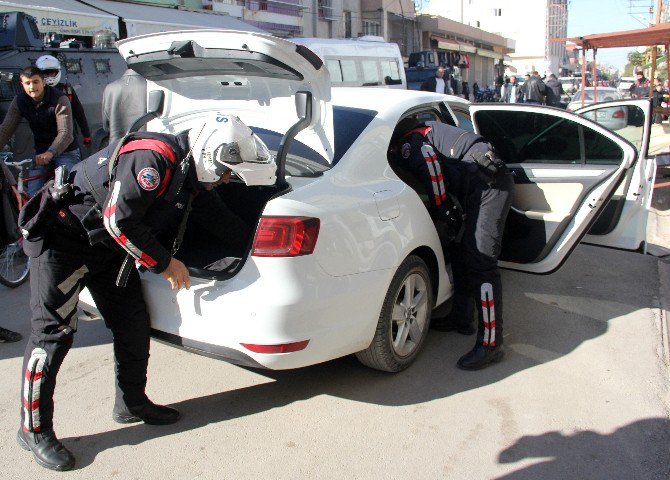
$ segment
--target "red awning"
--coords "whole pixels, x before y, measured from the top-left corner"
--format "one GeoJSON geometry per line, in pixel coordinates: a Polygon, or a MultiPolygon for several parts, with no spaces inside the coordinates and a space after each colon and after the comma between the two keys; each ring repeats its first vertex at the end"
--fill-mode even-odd
{"type": "Polygon", "coordinates": [[[572,42],[585,49],[613,48],[622,47],[667,45],[670,44],[670,23],[662,23],[642,29],[614,32],[601,34],[594,34],[581,37],[566,38],[560,39],[552,39],[552,42],[572,42]]]}

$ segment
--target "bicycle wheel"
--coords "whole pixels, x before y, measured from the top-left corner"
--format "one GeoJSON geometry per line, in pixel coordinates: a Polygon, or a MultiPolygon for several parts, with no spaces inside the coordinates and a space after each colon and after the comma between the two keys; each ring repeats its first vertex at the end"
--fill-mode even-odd
{"type": "Polygon", "coordinates": [[[13,243],[0,247],[0,283],[11,288],[16,288],[25,282],[29,275],[30,258],[23,253],[22,242],[23,238],[13,243]]]}

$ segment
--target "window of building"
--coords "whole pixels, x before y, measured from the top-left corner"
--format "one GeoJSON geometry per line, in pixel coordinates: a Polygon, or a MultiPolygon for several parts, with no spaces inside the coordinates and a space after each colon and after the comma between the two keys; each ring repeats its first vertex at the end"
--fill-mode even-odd
{"type": "Polygon", "coordinates": [[[381,23],[367,20],[363,20],[363,34],[368,35],[381,36],[381,23]]]}
{"type": "Polygon", "coordinates": [[[344,31],[345,38],[351,38],[352,36],[352,13],[349,11],[345,11],[343,12],[344,18],[344,25],[345,33],[344,31]]]}

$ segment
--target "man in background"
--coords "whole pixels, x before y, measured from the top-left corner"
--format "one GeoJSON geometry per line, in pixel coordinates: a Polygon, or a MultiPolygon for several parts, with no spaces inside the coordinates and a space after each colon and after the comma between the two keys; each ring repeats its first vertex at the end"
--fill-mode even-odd
{"type": "Polygon", "coordinates": [[[16,95],[9,107],[0,128],[0,145],[5,145],[17,129],[22,118],[26,119],[33,134],[36,166],[28,171],[28,176],[37,177],[26,185],[28,193],[31,197],[47,182],[50,171],[59,166],[64,165],[70,169],[81,160],[79,148],[74,140],[71,107],[69,100],[65,94],[45,83],[42,71],[36,67],[27,67],[20,72],[19,76],[23,91],[16,95]]]}
{"type": "Polygon", "coordinates": [[[525,99],[525,103],[536,104],[543,104],[544,102],[547,88],[545,84],[539,76],[538,71],[532,71],[528,80],[524,83],[525,99]]]}
{"type": "Polygon", "coordinates": [[[422,91],[426,91],[447,94],[453,94],[450,83],[448,78],[445,78],[445,67],[438,67],[436,70],[435,76],[429,78],[422,83],[420,90],[422,91]]]}
{"type": "Polygon", "coordinates": [[[550,74],[546,83],[546,104],[549,106],[560,107],[562,95],[565,93],[562,87],[561,82],[557,80],[556,74],[550,74]]]}
{"type": "Polygon", "coordinates": [[[508,103],[523,103],[523,91],[522,87],[518,85],[517,81],[517,77],[513,75],[509,78],[509,82],[503,85],[501,89],[501,102],[508,103]]]}
{"type": "Polygon", "coordinates": [[[109,133],[109,145],[114,145],[125,135],[129,128],[137,118],[146,113],[147,95],[147,85],[146,80],[132,69],[127,69],[122,77],[108,84],[104,89],[102,101],[102,113],[103,129],[109,133]]]}
{"type": "MultiPolygon", "coordinates": [[[[89,125],[82,105],[74,89],[70,83],[62,81],[62,72],[60,62],[58,59],[50,55],[43,55],[36,60],[35,65],[42,71],[46,85],[52,86],[66,95],[71,104],[71,108],[73,117],[73,127],[78,127],[82,137],[82,143],[86,146],[90,145],[91,139],[91,134],[89,125]]],[[[77,131],[72,133],[77,139],[77,131]]]]}

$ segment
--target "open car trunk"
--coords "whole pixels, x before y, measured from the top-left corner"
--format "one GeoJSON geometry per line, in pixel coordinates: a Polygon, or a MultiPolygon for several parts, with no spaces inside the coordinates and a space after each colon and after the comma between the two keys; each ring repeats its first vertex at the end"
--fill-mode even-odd
{"type": "Polygon", "coordinates": [[[232,180],[229,184],[220,186],[213,191],[204,193],[202,199],[195,198],[185,231],[182,244],[175,256],[187,266],[193,276],[201,278],[224,280],[232,277],[239,271],[250,252],[258,223],[266,203],[282,192],[278,186],[260,186],[248,187],[242,182],[232,180]]]}

